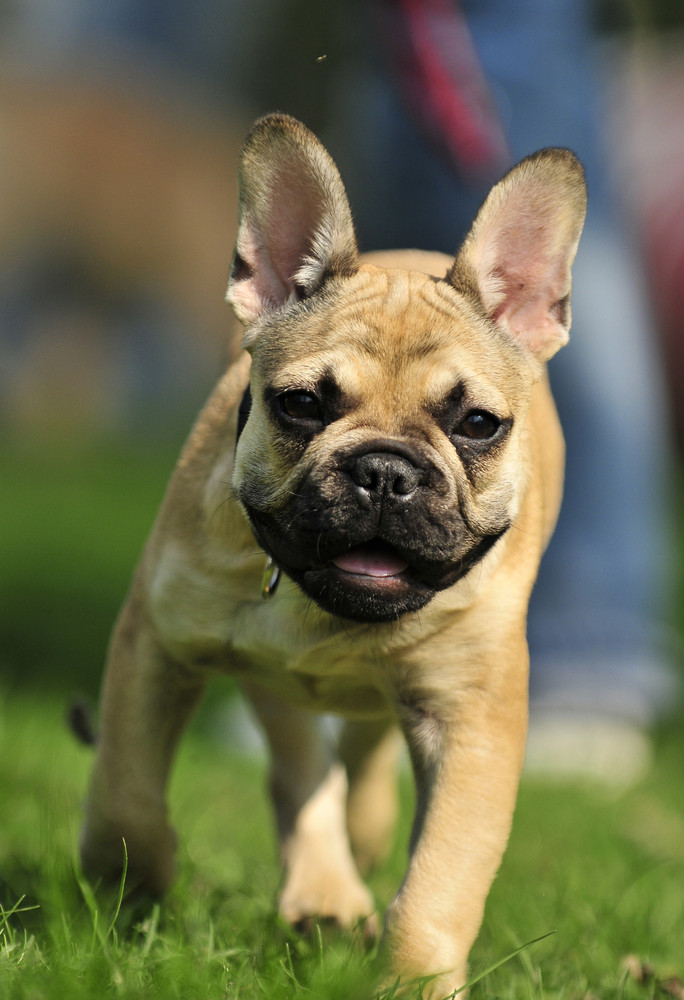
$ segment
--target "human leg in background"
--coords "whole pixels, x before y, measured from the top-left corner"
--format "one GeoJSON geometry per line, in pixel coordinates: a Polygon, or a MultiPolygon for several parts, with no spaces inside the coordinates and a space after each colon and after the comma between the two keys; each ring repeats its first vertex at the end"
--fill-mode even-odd
{"type": "MultiPolygon", "coordinates": [[[[648,762],[647,728],[665,714],[676,698],[678,686],[666,630],[668,589],[666,487],[669,457],[667,419],[658,350],[639,267],[610,180],[601,145],[600,90],[596,47],[588,5],[570,0],[550,5],[541,0],[491,0],[460,5],[508,137],[514,161],[547,144],[567,146],[579,153],[587,171],[590,207],[575,270],[571,344],[550,370],[567,442],[567,476],[563,510],[533,597],[530,615],[532,725],[528,753],[528,770],[563,776],[591,776],[619,785],[638,779],[648,762]]],[[[459,175],[427,146],[415,123],[409,120],[388,77],[369,62],[356,84],[366,99],[340,104],[350,161],[342,167],[358,216],[361,247],[419,245],[453,252],[484,191],[471,176],[459,175]]]]}

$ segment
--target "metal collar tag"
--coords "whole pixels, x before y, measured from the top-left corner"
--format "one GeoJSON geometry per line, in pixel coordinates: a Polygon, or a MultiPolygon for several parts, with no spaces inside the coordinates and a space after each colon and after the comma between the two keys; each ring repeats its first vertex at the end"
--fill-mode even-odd
{"type": "Polygon", "coordinates": [[[263,599],[269,599],[274,595],[279,583],[281,575],[281,571],[270,556],[267,556],[262,577],[261,588],[261,595],[263,599]]]}

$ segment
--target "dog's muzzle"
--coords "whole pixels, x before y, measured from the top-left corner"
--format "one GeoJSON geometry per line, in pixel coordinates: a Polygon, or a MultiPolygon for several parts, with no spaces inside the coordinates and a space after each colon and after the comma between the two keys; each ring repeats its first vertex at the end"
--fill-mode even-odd
{"type": "Polygon", "coordinates": [[[441,472],[426,459],[409,448],[383,441],[372,447],[335,457],[327,470],[317,469],[295,490],[285,510],[263,512],[250,507],[248,495],[242,498],[256,537],[269,556],[302,590],[325,610],[340,617],[363,622],[387,622],[424,607],[437,592],[453,585],[483,559],[508,527],[508,523],[484,535],[470,530],[460,513],[458,505],[441,472]]]}

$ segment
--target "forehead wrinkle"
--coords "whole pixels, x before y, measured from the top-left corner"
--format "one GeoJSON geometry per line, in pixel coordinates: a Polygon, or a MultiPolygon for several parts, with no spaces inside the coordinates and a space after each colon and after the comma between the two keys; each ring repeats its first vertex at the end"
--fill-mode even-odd
{"type": "Polygon", "coordinates": [[[454,345],[470,329],[469,317],[455,293],[447,302],[434,290],[438,282],[419,272],[395,271],[383,274],[383,288],[377,290],[378,311],[370,317],[356,308],[358,301],[353,300],[339,311],[339,320],[346,326],[345,339],[348,349],[374,361],[380,361],[384,369],[398,377],[406,367],[424,358],[431,358],[434,364],[439,353],[443,352],[453,358],[454,345]]]}
{"type": "Polygon", "coordinates": [[[507,415],[524,390],[524,382],[510,366],[508,358],[493,350],[485,362],[472,344],[463,344],[458,352],[454,353],[452,338],[432,336],[430,347],[424,351],[415,350],[410,343],[385,343],[382,338],[374,344],[369,342],[365,332],[356,336],[345,352],[345,363],[337,371],[341,389],[353,397],[365,385],[374,410],[388,413],[402,411],[406,401],[421,399],[427,408],[439,403],[458,385],[462,386],[471,405],[494,410],[502,417],[507,415]]]}
{"type": "Polygon", "coordinates": [[[396,407],[409,396],[423,393],[426,400],[442,397],[461,382],[470,383],[474,400],[481,396],[481,405],[500,394],[494,387],[515,367],[517,351],[491,332],[489,326],[461,295],[442,279],[435,279],[419,272],[374,269],[372,273],[362,273],[344,282],[344,293],[334,299],[317,329],[303,330],[297,350],[292,352],[292,366],[278,362],[280,382],[291,368],[293,380],[314,387],[317,380],[329,370],[336,372],[341,388],[353,397],[364,384],[371,393],[375,382],[385,394],[391,384],[394,398],[386,403],[396,407]],[[313,339],[318,339],[318,351],[311,352],[313,339]]]}

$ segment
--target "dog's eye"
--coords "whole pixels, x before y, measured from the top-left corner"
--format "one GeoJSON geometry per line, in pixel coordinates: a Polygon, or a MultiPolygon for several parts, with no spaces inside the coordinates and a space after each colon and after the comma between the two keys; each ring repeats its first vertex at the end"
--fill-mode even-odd
{"type": "Polygon", "coordinates": [[[467,414],[461,422],[455,429],[454,433],[459,436],[478,441],[482,441],[490,439],[496,434],[500,426],[500,422],[498,418],[488,412],[479,410],[474,410],[467,414]]]}
{"type": "Polygon", "coordinates": [[[312,392],[294,390],[283,393],[279,398],[280,406],[284,414],[294,420],[319,422],[323,417],[319,400],[312,392]]]}

